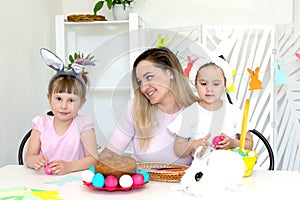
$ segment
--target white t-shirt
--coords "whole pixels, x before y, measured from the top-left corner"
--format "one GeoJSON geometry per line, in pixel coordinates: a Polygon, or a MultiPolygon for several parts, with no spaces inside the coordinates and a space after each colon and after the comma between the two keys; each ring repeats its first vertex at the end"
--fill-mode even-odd
{"type": "Polygon", "coordinates": [[[196,102],[184,109],[168,127],[171,132],[175,133],[181,137],[191,139],[199,139],[204,137],[210,133],[212,134],[209,140],[210,142],[213,137],[222,133],[226,134],[230,137],[235,138],[237,133],[241,132],[242,121],[243,115],[242,111],[237,107],[233,105],[228,102],[224,102],[222,108],[216,111],[209,111],[204,108],[196,102]]]}

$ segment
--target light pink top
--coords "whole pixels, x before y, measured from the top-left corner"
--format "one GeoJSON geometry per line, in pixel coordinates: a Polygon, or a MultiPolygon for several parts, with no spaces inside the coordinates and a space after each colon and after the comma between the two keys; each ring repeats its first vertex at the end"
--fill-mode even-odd
{"type": "Polygon", "coordinates": [[[163,162],[185,164],[190,165],[192,159],[191,155],[184,158],[178,158],[175,154],[174,150],[175,134],[170,132],[167,127],[176,117],[181,111],[174,114],[166,114],[159,110],[158,115],[158,123],[157,127],[153,129],[154,133],[155,133],[151,141],[149,148],[144,153],[139,147],[139,141],[135,134],[133,117],[132,108],[133,110],[132,102],[130,102],[122,114],[120,119],[111,136],[106,147],[111,150],[121,155],[126,149],[130,143],[132,143],[133,151],[133,157],[139,162],[163,162]]]}
{"type": "Polygon", "coordinates": [[[71,161],[80,159],[84,157],[84,151],[83,146],[81,142],[81,134],[90,129],[94,129],[94,124],[92,120],[88,117],[83,115],[79,115],[73,119],[73,121],[67,131],[61,136],[56,133],[53,126],[53,122],[54,116],[40,116],[36,117],[32,120],[33,124],[33,129],[36,129],[40,134],[41,147],[40,154],[46,155],[50,161],[57,159],[59,159],[70,162],[71,161]]]}

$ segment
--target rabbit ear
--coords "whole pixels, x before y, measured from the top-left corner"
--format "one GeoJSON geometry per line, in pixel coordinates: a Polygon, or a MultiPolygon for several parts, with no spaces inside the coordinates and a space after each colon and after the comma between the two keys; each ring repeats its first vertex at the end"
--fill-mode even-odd
{"type": "Polygon", "coordinates": [[[83,70],[83,66],[77,63],[73,63],[71,66],[73,70],[73,72],[74,70],[76,74],[78,74],[82,72],[83,70]]]}
{"type": "Polygon", "coordinates": [[[63,62],[59,57],[49,50],[44,48],[41,48],[40,51],[40,53],[43,59],[47,65],[57,71],[63,71],[64,69],[64,64],[63,62]]]}
{"type": "Polygon", "coordinates": [[[247,68],[248,73],[251,75],[252,75],[252,70],[249,68],[247,68]]]}
{"type": "Polygon", "coordinates": [[[256,67],[255,71],[255,75],[258,75],[259,69],[259,67],[256,67]]]}

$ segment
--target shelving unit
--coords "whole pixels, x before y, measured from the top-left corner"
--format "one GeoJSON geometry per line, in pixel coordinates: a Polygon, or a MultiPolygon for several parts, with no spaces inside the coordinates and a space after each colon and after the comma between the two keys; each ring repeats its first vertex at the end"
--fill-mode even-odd
{"type": "Polygon", "coordinates": [[[139,29],[139,18],[137,13],[130,13],[129,20],[101,21],[91,22],[67,22],[64,15],[57,15],[55,21],[56,28],[55,32],[56,44],[56,54],[65,61],[66,64],[69,63],[68,58],[69,55],[79,51],[85,55],[90,53],[95,56],[96,62],[96,67],[87,69],[91,83],[87,97],[87,101],[81,112],[95,118],[96,132],[99,146],[104,146],[111,133],[120,114],[123,110],[132,95],[130,79],[130,73],[133,62],[137,55],[130,50],[137,45],[138,40],[136,37],[137,34],[132,34],[135,30],[139,29]]]}

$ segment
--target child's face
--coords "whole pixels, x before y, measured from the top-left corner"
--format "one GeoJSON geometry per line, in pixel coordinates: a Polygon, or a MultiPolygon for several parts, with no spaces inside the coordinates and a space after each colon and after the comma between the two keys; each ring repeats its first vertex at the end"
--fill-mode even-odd
{"type": "Polygon", "coordinates": [[[51,93],[53,94],[48,96],[48,99],[50,103],[51,109],[56,119],[63,121],[73,120],[73,118],[77,115],[78,111],[83,105],[85,103],[85,99],[81,99],[78,95],[66,93],[51,93]]]}
{"type": "MultiPolygon", "coordinates": [[[[196,87],[198,92],[199,98],[200,96],[201,101],[207,105],[211,105],[212,106],[217,105],[221,102],[221,97],[225,90],[225,83],[224,76],[221,69],[215,66],[212,65],[208,65],[210,66],[202,67],[198,72],[198,76],[196,82],[196,87]]],[[[211,108],[214,109],[214,107],[211,108]]]]}

